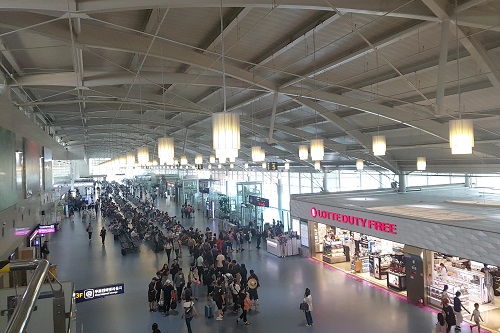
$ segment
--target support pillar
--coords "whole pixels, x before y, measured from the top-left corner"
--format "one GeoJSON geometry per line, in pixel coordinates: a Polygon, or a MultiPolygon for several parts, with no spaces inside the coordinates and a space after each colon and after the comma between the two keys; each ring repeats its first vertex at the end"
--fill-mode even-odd
{"type": "Polygon", "coordinates": [[[466,172],[465,177],[465,187],[466,187],[470,188],[471,186],[471,178],[470,174],[467,174],[466,172]]]}
{"type": "Polygon", "coordinates": [[[283,221],[282,199],[283,195],[283,189],[281,177],[281,174],[279,174],[277,182],[277,189],[278,207],[278,213],[281,221],[283,221]]]}
{"type": "Polygon", "coordinates": [[[407,175],[403,173],[402,173],[400,174],[399,175],[399,185],[398,192],[401,193],[406,193],[407,191],[407,175]]]}
{"type": "Polygon", "coordinates": [[[328,192],[328,182],[326,168],[323,168],[323,192],[328,192]]]}

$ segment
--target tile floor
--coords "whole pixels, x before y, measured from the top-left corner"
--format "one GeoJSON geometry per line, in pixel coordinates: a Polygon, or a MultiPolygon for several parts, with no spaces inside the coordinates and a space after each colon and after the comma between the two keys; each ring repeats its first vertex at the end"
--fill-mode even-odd
{"type": "MultiPolygon", "coordinates": [[[[435,321],[435,314],[428,310],[416,307],[367,283],[360,282],[317,262],[299,257],[277,258],[261,249],[235,253],[234,258],[256,272],[261,281],[260,294],[260,308],[258,312],[249,312],[250,326],[236,325],[236,316],[230,313],[222,322],[202,317],[205,300],[198,301],[196,307],[201,316],[192,322],[193,333],[222,332],[227,333],[248,331],[261,332],[340,332],[401,332],[416,333],[431,332],[435,321]],[[314,327],[305,327],[305,315],[298,309],[305,287],[311,288],[314,308],[313,315],[314,327]]],[[[74,281],[76,289],[81,289],[116,283],[126,283],[124,294],[77,304],[77,333],[99,333],[118,332],[122,333],[151,332],[151,324],[157,322],[162,332],[188,332],[180,315],[164,317],[157,313],[149,313],[146,294],[149,281],[166,260],[165,253],[155,254],[147,245],[142,245],[140,253],[121,256],[119,243],[109,234],[104,247],[96,233],[93,240],[89,243],[85,228],[78,215],[74,223],[65,220],[62,230],[50,238],[51,261],[58,265],[58,279],[74,281]]],[[[196,218],[184,221],[185,225],[215,229],[216,225],[197,212],[196,218]]],[[[159,207],[180,216],[176,205],[163,199],[159,207]]],[[[101,228],[101,219],[93,222],[95,231],[101,228]]],[[[188,257],[184,256],[182,266],[188,268],[188,257]]],[[[468,332],[469,328],[464,328],[463,332],[468,332]]]]}

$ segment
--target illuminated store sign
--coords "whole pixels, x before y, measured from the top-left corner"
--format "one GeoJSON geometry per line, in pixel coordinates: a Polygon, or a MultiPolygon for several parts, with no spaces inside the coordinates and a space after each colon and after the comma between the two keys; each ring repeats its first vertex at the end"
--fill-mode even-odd
{"type": "Polygon", "coordinates": [[[347,224],[354,225],[364,228],[371,229],[386,233],[397,234],[396,229],[397,225],[392,223],[382,222],[375,220],[340,213],[317,209],[313,206],[310,211],[311,216],[314,218],[328,219],[334,221],[347,224]]]}
{"type": "Polygon", "coordinates": [[[38,228],[38,234],[42,234],[55,233],[56,229],[54,224],[50,224],[52,225],[40,225],[38,228]]]}

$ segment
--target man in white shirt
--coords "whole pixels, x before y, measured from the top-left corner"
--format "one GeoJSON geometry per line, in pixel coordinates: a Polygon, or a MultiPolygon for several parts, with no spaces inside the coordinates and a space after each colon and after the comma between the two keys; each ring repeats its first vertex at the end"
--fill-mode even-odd
{"type": "Polygon", "coordinates": [[[219,252],[219,253],[216,258],[216,267],[218,271],[221,271],[223,267],[223,261],[225,260],[225,256],[223,254],[219,252]]]}

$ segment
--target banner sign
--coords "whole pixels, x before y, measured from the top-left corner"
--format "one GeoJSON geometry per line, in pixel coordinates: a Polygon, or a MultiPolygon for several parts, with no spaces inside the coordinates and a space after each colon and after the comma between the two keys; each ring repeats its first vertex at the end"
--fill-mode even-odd
{"type": "Polygon", "coordinates": [[[77,290],[74,292],[75,302],[79,303],[92,300],[99,298],[103,298],[107,296],[111,296],[125,293],[124,292],[124,283],[120,283],[118,284],[109,285],[93,288],[89,288],[82,290],[77,290]]]}

